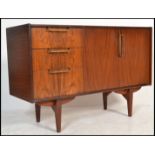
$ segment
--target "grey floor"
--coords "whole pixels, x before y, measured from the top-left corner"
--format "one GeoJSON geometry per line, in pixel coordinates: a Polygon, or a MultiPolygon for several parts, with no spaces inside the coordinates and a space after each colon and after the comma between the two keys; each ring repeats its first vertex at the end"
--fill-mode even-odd
{"type": "Polygon", "coordinates": [[[102,95],[95,94],[97,95],[93,95],[78,97],[73,101],[63,106],[62,113],[62,132],[58,134],[55,130],[55,122],[54,113],[51,109],[47,107],[43,107],[41,113],[41,122],[36,124],[35,120],[34,105],[32,105],[31,109],[27,110],[2,111],[2,134],[5,135],[79,135],[77,134],[84,135],[152,135],[154,130],[153,126],[154,118],[153,103],[148,103],[143,99],[138,99],[134,97],[134,108],[133,117],[129,118],[127,114],[126,100],[123,97],[119,96],[119,99],[116,94],[111,94],[108,99],[108,111],[103,110],[102,101],[102,95]]]}

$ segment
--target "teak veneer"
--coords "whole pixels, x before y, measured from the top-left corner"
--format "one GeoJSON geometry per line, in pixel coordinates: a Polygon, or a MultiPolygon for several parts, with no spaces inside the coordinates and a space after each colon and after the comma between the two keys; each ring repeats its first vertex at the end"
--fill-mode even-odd
{"type": "Polygon", "coordinates": [[[128,116],[132,116],[132,103],[133,93],[145,85],[151,85],[151,66],[152,32],[152,28],[142,27],[114,27],[80,26],[68,26],[46,25],[35,25],[28,24],[19,26],[7,28],[7,36],[8,58],[9,74],[10,94],[30,102],[35,103],[36,117],[36,121],[40,122],[40,106],[51,106],[55,113],[57,132],[61,132],[61,110],[62,104],[66,103],[73,99],[76,96],[90,93],[101,92],[103,93],[104,109],[107,109],[107,98],[112,91],[123,95],[127,101],[128,112],[128,116]]]}

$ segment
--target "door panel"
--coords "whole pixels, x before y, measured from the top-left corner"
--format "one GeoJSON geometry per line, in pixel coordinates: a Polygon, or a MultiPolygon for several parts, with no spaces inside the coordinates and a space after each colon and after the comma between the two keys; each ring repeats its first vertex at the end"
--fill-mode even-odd
{"type": "Polygon", "coordinates": [[[119,82],[120,84],[119,77],[119,70],[118,65],[119,61],[118,52],[118,29],[116,28],[86,28],[85,31],[85,48],[83,64],[84,72],[84,82],[85,80],[84,87],[85,91],[92,91],[96,90],[109,89],[115,87],[119,87],[119,82]]]}
{"type": "Polygon", "coordinates": [[[120,76],[120,86],[136,85],[141,84],[150,84],[151,80],[151,34],[151,29],[137,28],[123,28],[121,29],[122,39],[122,58],[121,56],[119,60],[120,76]]]}

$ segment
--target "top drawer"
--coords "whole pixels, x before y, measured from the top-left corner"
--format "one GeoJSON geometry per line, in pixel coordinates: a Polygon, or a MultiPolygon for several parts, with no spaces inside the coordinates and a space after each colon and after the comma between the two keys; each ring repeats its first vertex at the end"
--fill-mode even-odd
{"type": "Polygon", "coordinates": [[[78,47],[82,47],[83,41],[82,42],[83,34],[83,29],[78,28],[60,27],[62,28],[48,27],[45,27],[41,28],[32,28],[32,48],[65,48],[78,47]]]}

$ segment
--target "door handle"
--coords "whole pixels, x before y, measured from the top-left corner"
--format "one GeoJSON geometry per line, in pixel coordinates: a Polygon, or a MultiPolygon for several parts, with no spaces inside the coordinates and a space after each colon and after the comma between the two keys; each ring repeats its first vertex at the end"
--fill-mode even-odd
{"type": "Polygon", "coordinates": [[[123,35],[120,29],[119,34],[119,49],[118,56],[121,57],[122,57],[123,53],[123,35]]]}

